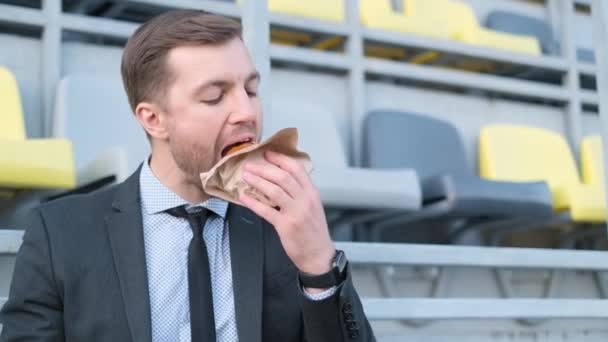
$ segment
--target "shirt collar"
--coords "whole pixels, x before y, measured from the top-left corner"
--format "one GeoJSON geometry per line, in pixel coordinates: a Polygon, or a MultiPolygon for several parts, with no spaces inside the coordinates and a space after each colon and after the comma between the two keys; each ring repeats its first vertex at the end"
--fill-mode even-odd
{"type": "Polygon", "coordinates": [[[149,166],[148,159],[142,165],[140,176],[140,192],[142,203],[142,209],[149,215],[157,214],[178,206],[186,205],[188,208],[198,206],[204,207],[225,219],[228,206],[228,202],[218,198],[212,197],[202,203],[194,204],[189,203],[164,185],[154,174],[149,166]]]}

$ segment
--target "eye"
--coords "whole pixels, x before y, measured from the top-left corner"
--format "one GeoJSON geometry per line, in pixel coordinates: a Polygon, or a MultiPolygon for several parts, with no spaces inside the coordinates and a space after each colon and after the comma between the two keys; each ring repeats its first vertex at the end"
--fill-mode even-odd
{"type": "Polygon", "coordinates": [[[248,90],[246,91],[249,97],[255,97],[257,96],[257,92],[256,91],[252,91],[248,90]]]}
{"type": "Polygon", "coordinates": [[[209,105],[214,105],[219,104],[222,100],[224,96],[222,92],[220,95],[213,99],[207,100],[206,99],[201,101],[202,102],[209,105]]]}

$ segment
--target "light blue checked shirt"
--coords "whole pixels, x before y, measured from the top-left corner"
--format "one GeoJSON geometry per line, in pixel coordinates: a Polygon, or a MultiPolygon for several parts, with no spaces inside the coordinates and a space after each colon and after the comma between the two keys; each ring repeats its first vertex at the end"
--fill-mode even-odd
{"type": "MultiPolygon", "coordinates": [[[[145,249],[151,310],[152,342],[164,342],[168,341],[191,342],[190,319],[188,288],[187,256],[189,244],[192,238],[192,230],[186,220],[172,216],[164,211],[182,205],[205,207],[217,215],[210,216],[205,225],[203,235],[207,248],[210,266],[217,342],[238,342],[232,279],[228,223],[225,219],[228,206],[227,202],[217,198],[211,198],[203,203],[192,205],[163,185],[153,173],[147,162],[144,162],[140,174],[140,187],[145,249]]],[[[306,296],[312,300],[322,300],[334,294],[336,287],[315,295],[304,292],[306,296]]]]}

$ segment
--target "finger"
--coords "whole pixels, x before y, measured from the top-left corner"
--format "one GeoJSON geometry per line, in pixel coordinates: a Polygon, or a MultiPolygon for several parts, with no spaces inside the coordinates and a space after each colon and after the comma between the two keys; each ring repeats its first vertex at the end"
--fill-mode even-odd
{"type": "Polygon", "coordinates": [[[302,187],[291,174],[275,165],[268,162],[265,166],[263,166],[252,164],[248,164],[245,166],[245,170],[271,182],[282,188],[291,198],[296,198],[298,193],[301,191],[302,187]]]}
{"type": "Polygon", "coordinates": [[[286,192],[282,188],[275,184],[263,178],[251,173],[245,171],[243,174],[243,178],[249,185],[268,197],[270,200],[280,207],[284,208],[288,206],[292,200],[286,192]]]}
{"type": "Polygon", "coordinates": [[[302,187],[308,186],[311,184],[309,176],[302,164],[293,158],[287,156],[273,151],[266,151],[265,156],[266,160],[273,164],[290,173],[302,187]]]}
{"type": "Polygon", "coordinates": [[[248,208],[254,212],[257,215],[261,217],[274,226],[276,225],[277,220],[280,213],[276,209],[272,208],[256,199],[244,193],[239,196],[239,200],[248,208]]]}

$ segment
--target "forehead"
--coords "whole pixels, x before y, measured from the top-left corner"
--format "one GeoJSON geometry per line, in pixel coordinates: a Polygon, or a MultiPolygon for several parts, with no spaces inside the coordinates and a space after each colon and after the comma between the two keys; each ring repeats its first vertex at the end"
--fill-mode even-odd
{"type": "Polygon", "coordinates": [[[245,45],[239,38],[235,38],[227,42],[219,45],[181,46],[174,48],[169,52],[167,60],[167,65],[174,79],[184,82],[194,82],[199,83],[204,80],[229,77],[234,80],[244,80],[255,70],[245,45]]]}

